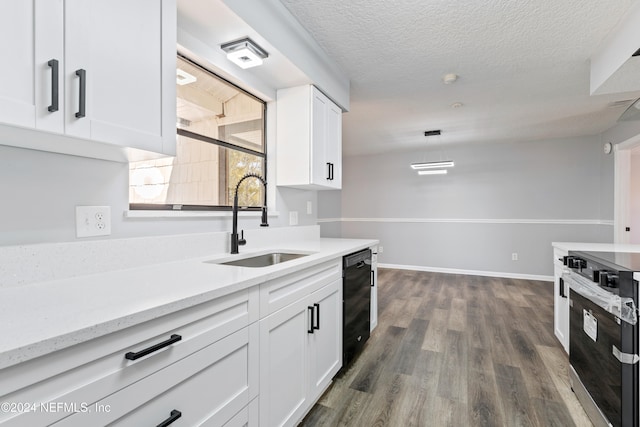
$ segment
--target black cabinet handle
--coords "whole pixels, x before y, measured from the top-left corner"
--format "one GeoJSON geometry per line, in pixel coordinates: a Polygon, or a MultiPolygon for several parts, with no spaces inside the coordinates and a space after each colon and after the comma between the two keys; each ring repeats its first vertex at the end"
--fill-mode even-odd
{"type": "Polygon", "coordinates": [[[564,298],[567,298],[567,296],[565,292],[565,283],[563,279],[564,278],[559,278],[559,295],[564,298]]]}
{"type": "Polygon", "coordinates": [[[314,332],[314,307],[310,306],[308,306],[308,310],[310,311],[310,327],[307,332],[311,334],[315,333],[314,332]]]}
{"type": "Polygon", "coordinates": [[[334,180],[334,164],[332,163],[330,163],[330,180],[334,180]]]}
{"type": "Polygon", "coordinates": [[[170,414],[170,417],[165,420],[156,426],[159,427],[166,427],[170,425],[182,416],[181,412],[177,410],[172,410],[170,414]]]}
{"type": "Polygon", "coordinates": [[[316,319],[316,324],[317,325],[313,326],[313,329],[319,330],[320,328],[320,306],[318,303],[314,303],[314,308],[315,306],[317,310],[316,319]]]}
{"type": "Polygon", "coordinates": [[[177,342],[183,338],[181,336],[176,334],[172,334],[170,339],[154,345],[138,352],[129,352],[125,354],[125,358],[129,360],[136,360],[147,355],[157,351],[161,349],[177,342]]]}
{"type": "Polygon", "coordinates": [[[59,110],[59,62],[55,59],[50,59],[47,63],[51,68],[51,105],[47,107],[49,112],[54,112],[59,110]]]}
{"type": "Polygon", "coordinates": [[[327,167],[327,175],[326,179],[329,180],[331,180],[331,163],[328,162],[326,163],[327,167]]]}
{"type": "Polygon", "coordinates": [[[370,273],[371,275],[371,280],[370,284],[372,288],[373,287],[375,286],[375,275],[373,270],[372,269],[370,273]]]}
{"type": "Polygon", "coordinates": [[[75,113],[75,118],[81,118],[85,117],[86,97],[86,70],[82,69],[78,69],[80,70],[76,70],[75,74],[80,78],[79,83],[79,111],[75,113]]]}

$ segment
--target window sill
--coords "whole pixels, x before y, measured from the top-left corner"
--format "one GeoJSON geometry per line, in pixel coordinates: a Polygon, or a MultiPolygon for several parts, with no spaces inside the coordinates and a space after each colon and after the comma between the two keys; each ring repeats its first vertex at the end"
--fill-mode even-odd
{"type": "MultiPolygon", "coordinates": [[[[171,218],[214,218],[218,217],[223,218],[232,218],[232,212],[228,211],[202,211],[158,210],[127,210],[123,212],[125,218],[144,219],[171,218]]],[[[238,214],[239,217],[261,217],[261,211],[240,211],[238,214]]],[[[279,212],[274,212],[268,211],[268,217],[279,217],[279,212]]]]}

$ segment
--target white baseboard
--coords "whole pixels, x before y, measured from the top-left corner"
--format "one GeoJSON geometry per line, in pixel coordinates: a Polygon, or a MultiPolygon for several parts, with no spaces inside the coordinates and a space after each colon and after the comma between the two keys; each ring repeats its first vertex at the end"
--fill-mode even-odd
{"type": "Polygon", "coordinates": [[[554,282],[554,276],[537,275],[515,273],[486,271],[476,270],[469,270],[446,268],[410,265],[392,264],[378,263],[378,268],[384,268],[419,271],[445,273],[481,276],[507,278],[543,281],[554,282]]]}

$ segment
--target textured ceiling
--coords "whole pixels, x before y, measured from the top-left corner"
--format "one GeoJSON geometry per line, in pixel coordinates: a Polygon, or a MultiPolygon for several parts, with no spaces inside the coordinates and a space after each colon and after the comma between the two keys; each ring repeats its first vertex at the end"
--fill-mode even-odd
{"type": "Polygon", "coordinates": [[[351,109],[344,116],[344,154],[363,154],[425,146],[423,130],[442,129],[442,136],[436,138],[435,144],[451,144],[530,140],[597,134],[614,125],[629,103],[613,108],[607,106],[612,101],[636,99],[640,92],[593,96],[589,96],[590,58],[604,38],[618,23],[635,0],[538,0],[526,1],[504,0],[348,0],[280,0],[348,75],[351,81],[351,109]],[[443,85],[442,76],[447,73],[459,74],[458,82],[450,85],[443,85]],[[450,105],[457,102],[465,104],[455,109],[450,105]]]}

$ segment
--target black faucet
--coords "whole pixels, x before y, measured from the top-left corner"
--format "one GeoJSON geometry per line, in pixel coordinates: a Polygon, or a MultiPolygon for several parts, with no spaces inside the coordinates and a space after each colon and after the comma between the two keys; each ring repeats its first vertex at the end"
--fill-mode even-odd
{"type": "Polygon", "coordinates": [[[233,222],[231,238],[231,254],[238,254],[239,245],[245,245],[246,241],[243,236],[243,230],[241,236],[238,235],[238,191],[241,184],[246,178],[256,178],[261,181],[264,187],[264,199],[262,208],[261,227],[266,227],[268,226],[266,201],[267,185],[266,181],[260,176],[256,174],[250,173],[243,176],[238,182],[235,189],[233,211],[233,222]]]}

